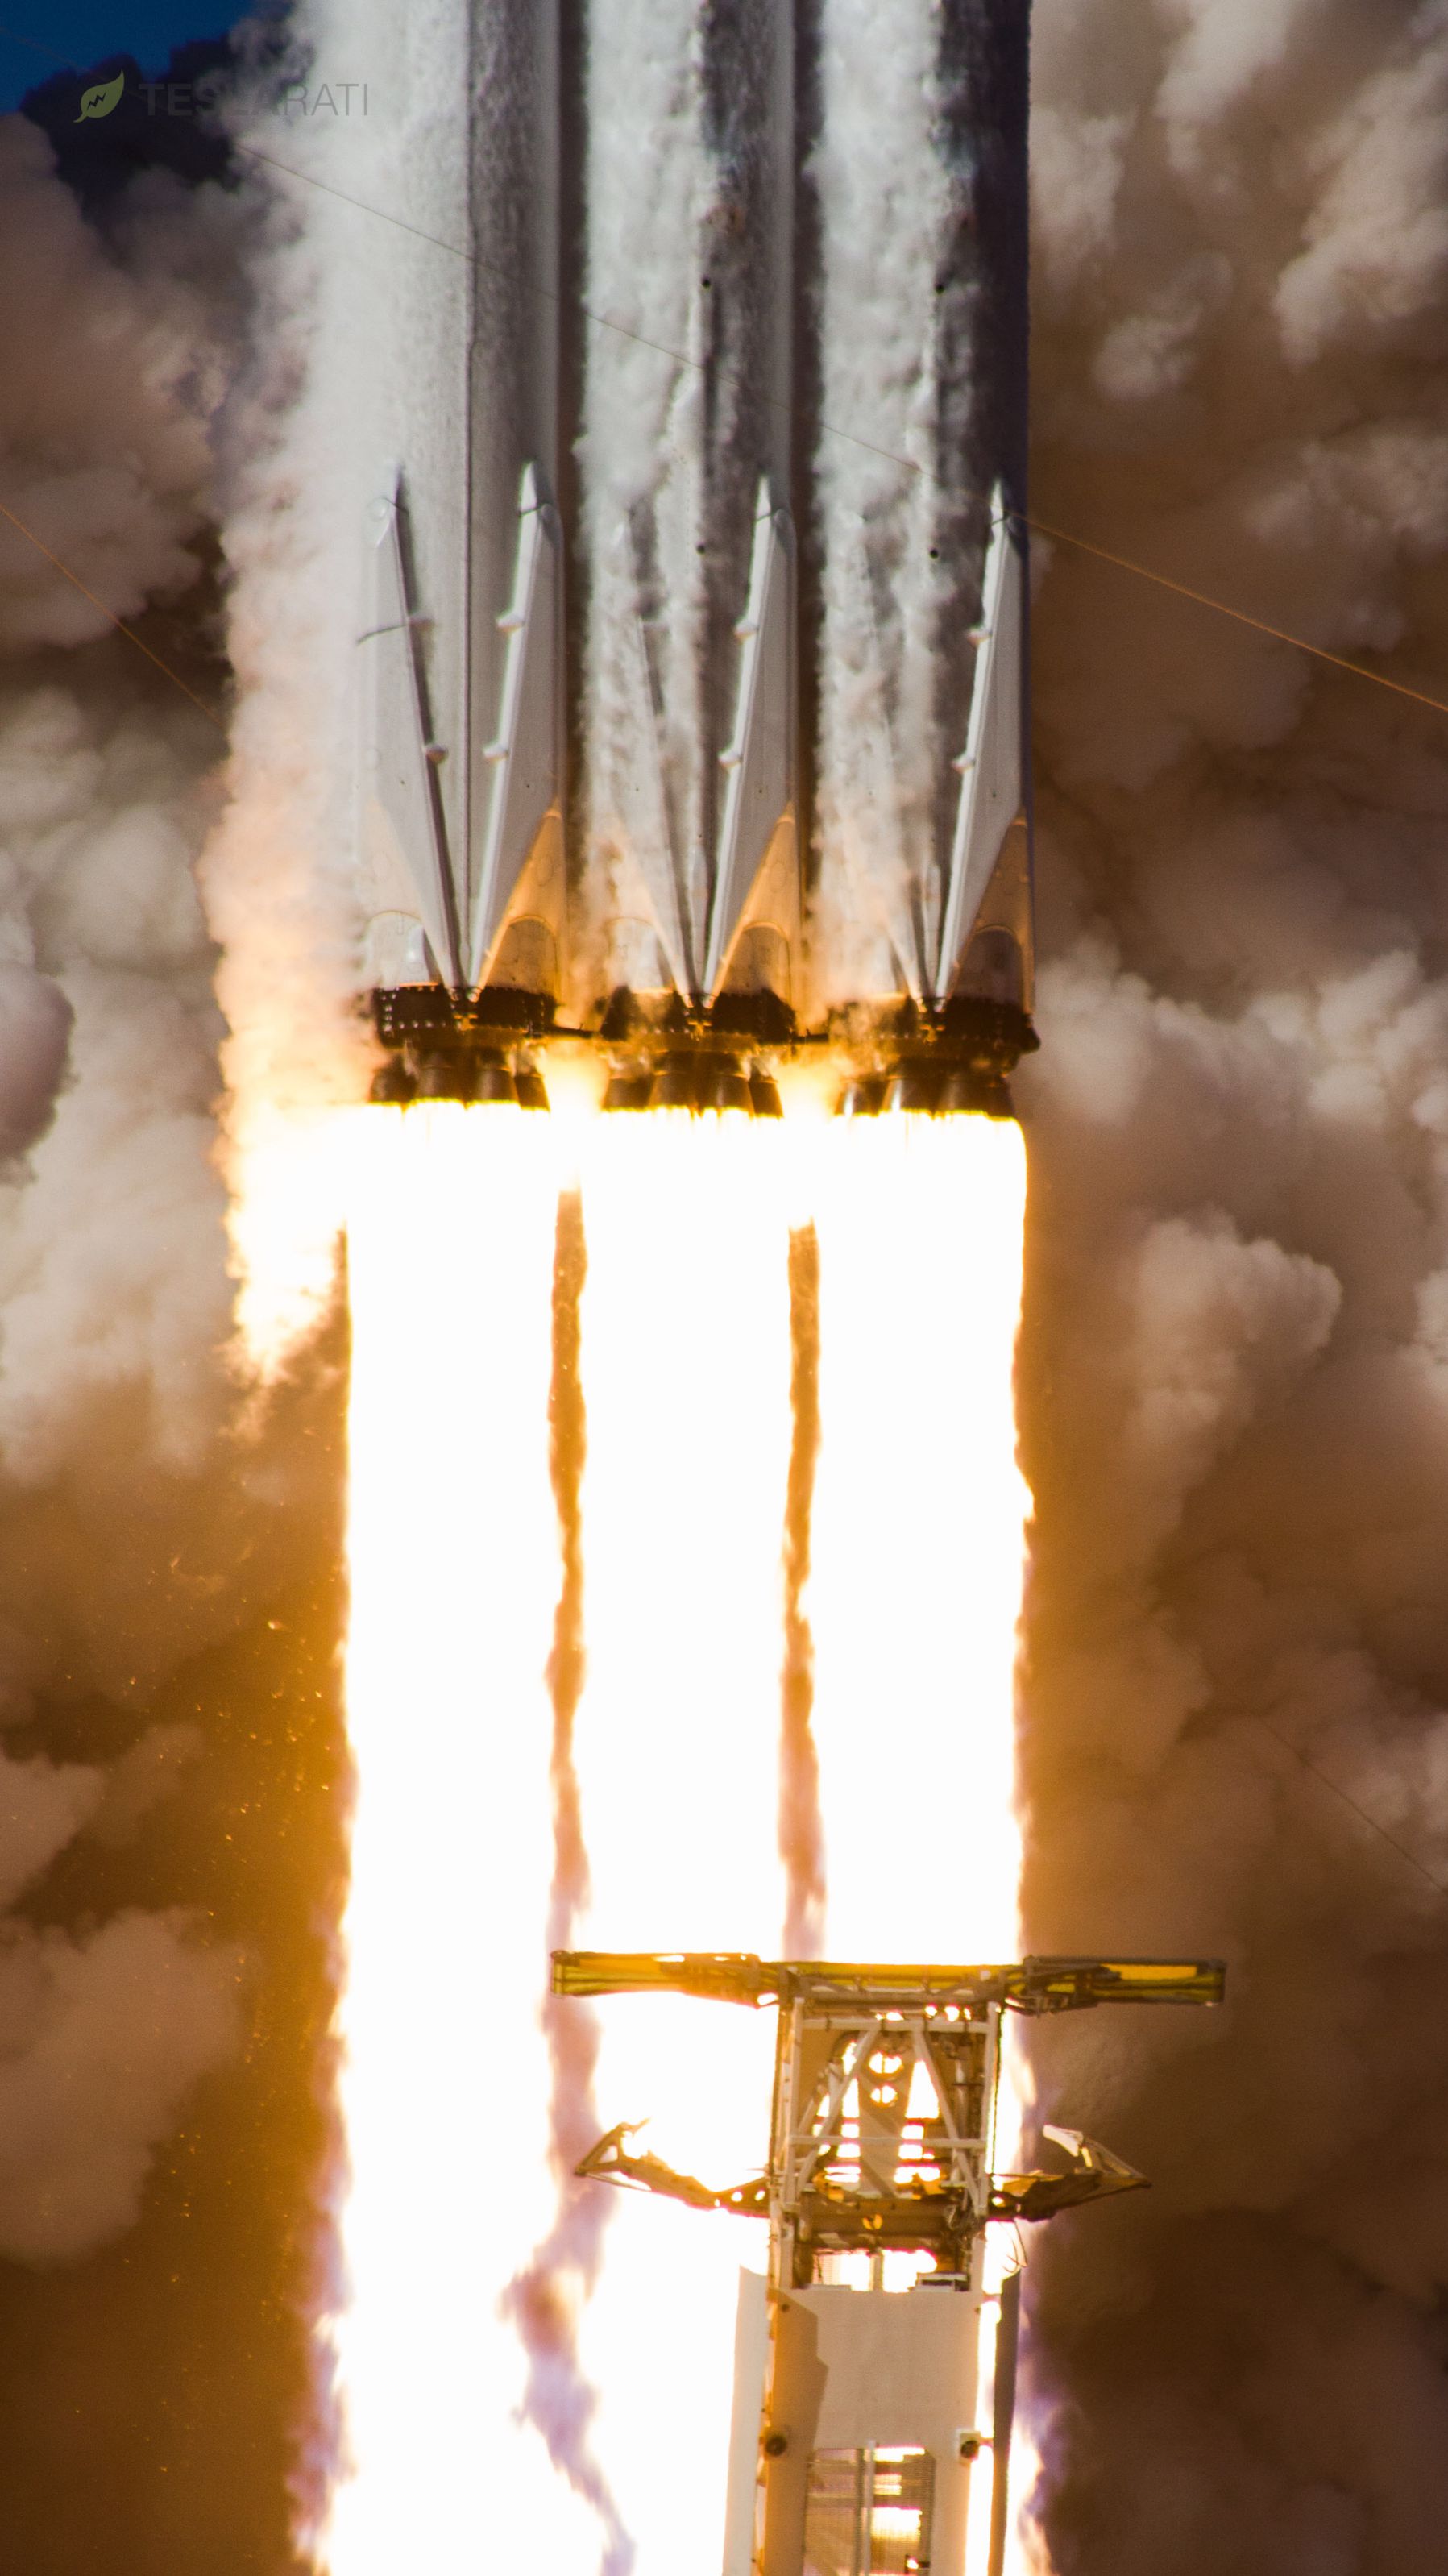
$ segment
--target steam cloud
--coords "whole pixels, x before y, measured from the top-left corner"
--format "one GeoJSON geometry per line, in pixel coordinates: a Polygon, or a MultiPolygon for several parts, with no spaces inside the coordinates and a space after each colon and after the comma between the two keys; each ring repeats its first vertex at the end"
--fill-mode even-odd
{"type": "MultiPolygon", "coordinates": [[[[1448,2254],[1448,2074],[1442,2052],[1448,1417],[1445,720],[1079,554],[1045,548],[1036,646],[1046,1048],[1020,1079],[1034,1165],[1024,1432],[1039,1512],[1029,1633],[1030,1940],[1042,1948],[1228,1953],[1235,1996],[1227,2019],[1091,2017],[1038,2047],[1043,2106],[1097,2130],[1154,2175],[1154,2199],[1062,2221],[1034,2246],[1034,2372],[1046,2450],[1044,2522],[1060,2576],[1407,2574],[1433,2562],[1448,2500],[1442,2293],[1448,2254]]],[[[1444,695],[1448,9],[1401,0],[1037,0],[1035,109],[1036,505],[1042,518],[1444,695]]],[[[196,1483],[227,1409],[225,1209],[212,1155],[221,1025],[190,868],[213,821],[213,729],[8,522],[0,526],[0,1644],[0,1902],[22,1908],[80,1837],[123,1832],[170,1776],[164,1744],[79,1763],[31,1750],[36,1715],[56,1689],[138,1705],[179,1647],[224,1628],[235,1517],[196,1483]],[[177,1553],[176,1588],[148,1596],[143,1573],[177,1553]]],[[[195,599],[221,469],[243,689],[231,804],[206,861],[237,1100],[325,1101],[357,1092],[353,927],[333,863],[341,687],[300,704],[291,673],[344,670],[357,602],[331,596],[316,567],[352,559],[371,455],[334,479],[312,472],[355,381],[332,343],[293,407],[313,264],[360,255],[369,220],[317,200],[300,242],[280,209],[244,389],[236,386],[239,253],[257,216],[219,191],[143,181],[103,238],[83,224],[29,125],[0,124],[3,496],[117,615],[195,599]]],[[[188,2085],[231,2046],[234,1967],[171,1908],[65,1930],[13,1912],[0,1930],[0,2253],[68,2259],[122,2228],[188,2085]]],[[[391,200],[359,149],[357,195],[391,200]]]]}
{"type": "Polygon", "coordinates": [[[170,2132],[196,2079],[234,2052],[237,1962],[174,1906],[57,1923],[46,1874],[85,1842],[122,1845],[200,1747],[191,1730],[137,1725],[157,1678],[236,1615],[222,1575],[236,1512],[199,1478],[229,1400],[216,1353],[229,1328],[222,1189],[213,1161],[217,1035],[210,946],[190,870],[209,822],[220,733],[109,621],[177,613],[174,648],[199,696],[208,652],[204,618],[179,603],[203,597],[214,427],[238,315],[240,211],[214,188],[189,199],[170,181],[140,181],[106,235],[84,221],[30,122],[0,119],[0,326],[9,354],[0,397],[0,673],[0,1729],[0,2149],[0,2255],[37,2264],[75,2259],[133,2222],[155,2144],[170,2132]],[[85,1702],[107,1713],[89,1724],[110,1748],[97,1760],[55,1759],[54,1713],[85,1702]]]}
{"type": "MultiPolygon", "coordinates": [[[[1448,2495],[1442,2292],[1448,2255],[1448,2069],[1443,2050],[1448,1493],[1448,999],[1443,841],[1448,721],[1062,545],[1047,557],[1035,626],[1045,1045],[1019,1084],[1033,1156],[1030,1273],[1022,1369],[1026,1460],[1038,1507],[1028,1643],[1029,1939],[1035,1948],[1230,1958],[1228,2016],[1093,2017],[1038,2044],[1043,2110],[1092,2125],[1154,2177],[1153,2199],[1070,2219],[1033,2244],[1034,2377],[1045,2452],[1043,2520],[1059,2576],[1408,2574],[1436,2557],[1448,2495]]],[[[1039,0],[1034,105],[1034,507],[1042,519],[1435,695],[1448,695],[1448,591],[1441,570],[1448,459],[1442,363],[1448,256],[1448,11],[1293,0],[1039,0]]]]}

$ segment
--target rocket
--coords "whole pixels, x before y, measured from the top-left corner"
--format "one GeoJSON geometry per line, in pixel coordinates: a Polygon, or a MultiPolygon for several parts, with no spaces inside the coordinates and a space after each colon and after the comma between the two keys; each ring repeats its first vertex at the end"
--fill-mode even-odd
{"type": "Polygon", "coordinates": [[[871,127],[871,74],[822,41],[827,11],[779,0],[648,13],[560,12],[558,0],[475,0],[458,77],[469,107],[426,178],[428,222],[455,253],[442,291],[368,317],[386,439],[359,542],[355,866],[364,942],[361,974],[382,1056],[373,1097],[499,1099],[545,1108],[550,1050],[587,1044],[604,1058],[604,1107],[778,1112],[781,1062],[825,1049],[843,1113],[1011,1111],[1009,1075],[1033,1034],[1025,444],[1027,23],[1015,0],[943,0],[919,82],[917,146],[874,196],[852,139],[871,127]]]}

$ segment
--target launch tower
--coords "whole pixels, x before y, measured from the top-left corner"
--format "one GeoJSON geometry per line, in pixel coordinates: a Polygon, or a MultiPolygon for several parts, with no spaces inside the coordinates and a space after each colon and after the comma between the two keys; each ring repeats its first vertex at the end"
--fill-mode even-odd
{"type": "Polygon", "coordinates": [[[555,1953],[554,1991],[575,1997],[665,1991],[779,2010],[769,2150],[763,2172],[718,2189],[632,2148],[627,2125],[612,2128],[579,2164],[580,2174],[769,2222],[767,2271],[742,2271],[723,2576],[1003,2576],[1020,2273],[987,2287],[984,2234],[992,2222],[1034,2221],[1143,2184],[1144,2177],[1081,2132],[1049,2126],[1043,2133],[1072,2159],[1061,2171],[996,2172],[994,2150],[1002,2014],[1075,2012],[1108,2002],[1216,2005],[1225,1993],[1222,1963],[1033,1958],[1014,1965],[973,1967],[760,1960],[750,1955],[555,1953]],[[988,2458],[990,2499],[972,2501],[972,2483],[988,2458]]]}

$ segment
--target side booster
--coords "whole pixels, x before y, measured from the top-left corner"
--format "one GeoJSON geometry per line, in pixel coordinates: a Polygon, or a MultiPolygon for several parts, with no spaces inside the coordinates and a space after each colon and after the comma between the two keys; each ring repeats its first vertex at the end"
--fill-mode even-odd
{"type": "Polygon", "coordinates": [[[997,2172],[993,2159],[1001,2013],[1074,2011],[1109,2002],[1217,2004],[1225,1990],[1222,1964],[1035,1958],[1001,1968],[764,1961],[744,1955],[554,1953],[553,1990],[578,1997],[657,1990],[777,2008],[779,2016],[769,2155],[762,2172],[716,2190],[631,2147],[628,2126],[615,2127],[578,2164],[579,2174],[768,2222],[767,2269],[742,2271],[723,2576],[815,2576],[827,2568],[864,2576],[927,2568],[936,2576],[1004,2576],[1009,2528],[1008,2483],[1019,2310],[1019,2272],[988,2289],[982,2250],[990,2223],[1034,2221],[1143,2184],[1144,2178],[1107,2149],[1069,2128],[1043,2133],[1072,2160],[1059,2171],[997,2172]],[[916,2257],[914,2287],[883,2285],[889,2257],[916,2257]]]}
{"type": "Polygon", "coordinates": [[[397,434],[372,498],[356,688],[362,723],[358,864],[381,1099],[500,1098],[545,1107],[548,1049],[585,1040],[606,1058],[605,1106],[778,1111],[778,1063],[802,1047],[833,1050],[843,1110],[1011,1111],[1008,1076],[1033,1035],[1024,488],[1026,299],[1026,12],[1013,0],[891,0],[928,48],[910,221],[877,247],[894,199],[839,179],[846,139],[871,118],[872,51],[837,41],[832,9],[771,0],[677,10],[679,60],[660,63],[658,28],[587,0],[576,61],[560,55],[558,0],[474,0],[461,88],[470,109],[444,188],[469,254],[427,312],[376,330],[377,365],[409,389],[383,402],[397,434]]]}

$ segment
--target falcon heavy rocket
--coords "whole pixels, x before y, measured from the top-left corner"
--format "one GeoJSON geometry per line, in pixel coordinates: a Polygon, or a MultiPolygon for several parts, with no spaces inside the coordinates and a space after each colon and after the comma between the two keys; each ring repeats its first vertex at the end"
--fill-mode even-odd
{"type": "Polygon", "coordinates": [[[607,1059],[606,1106],[777,1111],[779,1062],[804,1048],[828,1049],[840,1109],[1010,1112],[1009,1073],[1033,1037],[1025,524],[1027,7],[1024,0],[938,0],[919,80],[919,146],[872,182],[855,167],[853,121],[873,104],[841,93],[820,0],[735,0],[660,11],[636,85],[598,76],[614,32],[600,0],[474,0],[449,78],[469,108],[422,177],[437,237],[456,251],[447,293],[368,306],[367,361],[389,452],[377,454],[356,671],[361,727],[358,869],[381,1098],[509,1099],[544,1108],[550,1048],[587,1042],[607,1059]]]}

